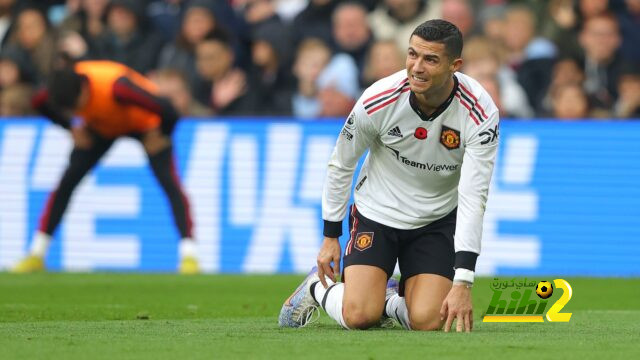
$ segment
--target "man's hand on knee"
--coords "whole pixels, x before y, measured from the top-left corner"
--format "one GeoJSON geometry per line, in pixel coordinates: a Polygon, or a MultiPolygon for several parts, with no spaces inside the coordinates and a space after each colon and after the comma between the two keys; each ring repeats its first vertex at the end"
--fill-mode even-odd
{"type": "Polygon", "coordinates": [[[444,301],[440,310],[441,320],[446,320],[444,330],[445,332],[449,332],[452,326],[454,319],[456,320],[456,331],[459,332],[465,331],[470,332],[473,326],[473,317],[471,293],[471,289],[467,286],[463,284],[454,284],[444,301]]]}

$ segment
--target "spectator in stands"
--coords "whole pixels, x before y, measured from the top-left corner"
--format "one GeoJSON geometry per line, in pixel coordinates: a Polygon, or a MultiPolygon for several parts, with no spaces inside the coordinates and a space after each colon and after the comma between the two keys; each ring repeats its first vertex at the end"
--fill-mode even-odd
{"type": "Polygon", "coordinates": [[[365,68],[365,74],[364,78],[365,82],[363,88],[368,87],[376,81],[379,80],[405,68],[405,64],[404,51],[399,50],[394,40],[382,40],[374,43],[371,47],[367,58],[367,62],[365,68]]]}
{"type": "Polygon", "coordinates": [[[494,95],[500,95],[500,98],[494,98],[494,102],[500,103],[501,112],[501,116],[507,116],[521,118],[528,118],[533,117],[534,113],[528,101],[527,96],[524,90],[517,80],[515,72],[510,68],[502,63],[497,45],[489,39],[484,37],[471,37],[465,44],[462,55],[464,60],[462,71],[466,74],[476,79],[483,78],[487,78],[487,81],[491,86],[494,79],[498,82],[494,95]]]}
{"type": "Polygon", "coordinates": [[[611,109],[617,97],[617,87],[620,69],[623,64],[623,60],[620,55],[619,48],[621,41],[617,20],[611,13],[605,13],[586,19],[583,25],[579,40],[584,50],[584,60],[583,65],[585,73],[584,89],[596,108],[611,109]]]}
{"type": "Polygon", "coordinates": [[[486,6],[480,10],[479,19],[482,34],[495,43],[503,44],[503,33],[505,26],[505,15],[506,7],[502,4],[495,4],[486,6]]]}
{"type": "Polygon", "coordinates": [[[141,73],[146,73],[155,68],[160,51],[163,45],[162,37],[153,31],[146,16],[144,3],[136,0],[112,0],[106,12],[107,24],[107,31],[96,41],[97,57],[116,61],[126,65],[141,73]]]}
{"type": "Polygon", "coordinates": [[[193,98],[190,88],[185,76],[179,70],[173,69],[163,69],[152,73],[150,79],[157,85],[158,95],[163,96],[168,98],[181,116],[204,117],[213,115],[213,111],[193,98]]]}
{"type": "Polygon", "coordinates": [[[331,58],[331,52],[326,43],[319,39],[310,38],[303,41],[298,48],[293,68],[294,74],[297,80],[297,89],[292,99],[293,115],[300,118],[312,118],[316,116],[320,113],[320,105],[317,99],[319,90],[317,85],[317,81],[324,68],[328,65],[331,58]]]}
{"type": "Polygon", "coordinates": [[[584,71],[579,60],[571,57],[564,57],[557,60],[552,69],[552,79],[546,96],[543,102],[543,114],[551,116],[553,109],[553,101],[552,94],[554,93],[554,89],[567,85],[576,85],[582,87],[584,82],[584,71]]]}
{"type": "Polygon", "coordinates": [[[338,4],[339,0],[309,0],[307,7],[295,17],[292,25],[294,36],[294,47],[298,47],[303,40],[310,38],[316,38],[321,40],[327,44],[330,44],[332,40],[332,31],[331,18],[335,8],[338,4]]]}
{"type": "Polygon", "coordinates": [[[444,0],[442,4],[442,19],[449,21],[458,27],[461,33],[465,38],[471,34],[474,30],[475,20],[472,7],[468,0],[444,0]]]}
{"type": "Polygon", "coordinates": [[[590,113],[589,102],[583,88],[575,84],[565,84],[552,89],[552,106],[553,110],[552,117],[563,120],[568,120],[583,119],[588,117],[590,113]]]}
{"type": "Polygon", "coordinates": [[[10,86],[22,83],[31,84],[35,84],[35,71],[32,67],[26,54],[13,46],[8,46],[0,52],[0,90],[10,86]]]}
{"type": "Polygon", "coordinates": [[[255,115],[291,115],[291,100],[294,83],[291,72],[291,37],[287,27],[278,22],[267,22],[257,25],[254,30],[252,49],[252,65],[249,72],[248,83],[247,101],[248,111],[255,115]]]}
{"type": "Polygon", "coordinates": [[[394,39],[399,49],[406,49],[408,40],[416,27],[426,20],[438,18],[442,18],[442,0],[383,0],[380,4],[371,14],[369,18],[371,28],[377,40],[394,39]]]}
{"type": "Polygon", "coordinates": [[[332,17],[332,27],[334,50],[337,53],[345,53],[352,57],[358,67],[359,73],[359,85],[364,87],[364,73],[366,57],[370,47],[373,42],[372,34],[367,21],[367,12],[365,7],[359,3],[351,2],[346,2],[337,6],[332,17]]]}
{"type": "Polygon", "coordinates": [[[194,93],[195,97],[201,102],[210,106],[216,114],[225,115],[247,114],[246,100],[247,86],[247,79],[244,71],[234,66],[235,57],[229,37],[221,32],[212,31],[196,46],[196,67],[200,77],[198,93],[194,93]]]}
{"type": "Polygon", "coordinates": [[[618,99],[614,107],[614,116],[621,118],[633,118],[640,119],[640,65],[637,63],[629,63],[622,68],[618,82],[618,99]]]}
{"type": "Polygon", "coordinates": [[[543,99],[549,85],[551,78],[549,70],[553,63],[557,51],[555,45],[547,39],[536,36],[536,20],[533,11],[528,7],[521,5],[514,5],[507,9],[505,16],[505,28],[503,32],[503,37],[507,52],[507,62],[515,71],[519,82],[526,91],[529,102],[538,113],[541,109],[543,99]]]}
{"type": "Polygon", "coordinates": [[[573,0],[550,0],[547,10],[548,17],[547,20],[542,22],[543,26],[542,32],[545,37],[553,41],[563,56],[569,56],[573,57],[581,55],[581,49],[577,41],[580,16],[573,0]]]}
{"type": "Polygon", "coordinates": [[[358,69],[352,58],[346,54],[340,53],[332,56],[329,47],[319,39],[307,39],[300,45],[294,66],[294,73],[298,80],[298,89],[293,98],[293,111],[295,116],[302,118],[328,117],[345,116],[351,111],[356,99],[361,94],[358,85],[358,69]]]}
{"type": "Polygon", "coordinates": [[[49,24],[46,16],[41,8],[33,6],[23,8],[16,16],[15,23],[15,28],[11,42],[21,51],[25,53],[28,60],[28,66],[33,66],[36,72],[37,81],[44,81],[52,69],[55,53],[55,40],[54,30],[49,24]]]}
{"type": "Polygon", "coordinates": [[[203,40],[207,35],[213,31],[218,30],[218,23],[214,13],[212,4],[202,1],[190,2],[184,11],[184,16],[180,27],[180,31],[173,42],[165,45],[161,52],[158,64],[158,68],[171,68],[176,69],[183,73],[192,87],[192,92],[197,91],[198,75],[195,62],[195,51],[197,44],[203,40]]]}
{"type": "Polygon", "coordinates": [[[324,117],[346,117],[351,111],[355,103],[361,92],[357,84],[358,74],[357,66],[351,57],[345,54],[340,53],[333,56],[327,67],[324,69],[318,78],[318,83],[319,91],[318,98],[320,105],[320,112],[317,116],[324,117]]]}
{"type": "Polygon", "coordinates": [[[7,116],[21,116],[32,115],[34,114],[30,100],[33,93],[33,89],[32,86],[25,84],[15,84],[5,88],[0,91],[0,117],[7,116]]]}
{"type": "Polygon", "coordinates": [[[80,0],[80,6],[77,12],[69,14],[58,27],[61,38],[59,41],[60,48],[74,59],[88,58],[97,57],[97,50],[94,46],[98,40],[107,31],[106,17],[105,13],[109,0],[80,0]]]}
{"type": "Polygon", "coordinates": [[[170,41],[175,39],[184,23],[184,17],[186,10],[192,7],[201,7],[208,8],[216,17],[219,23],[220,27],[232,33],[237,37],[242,38],[246,37],[245,27],[243,23],[237,16],[227,0],[156,0],[151,2],[147,8],[147,14],[153,24],[156,31],[160,33],[165,41],[170,41]]]}

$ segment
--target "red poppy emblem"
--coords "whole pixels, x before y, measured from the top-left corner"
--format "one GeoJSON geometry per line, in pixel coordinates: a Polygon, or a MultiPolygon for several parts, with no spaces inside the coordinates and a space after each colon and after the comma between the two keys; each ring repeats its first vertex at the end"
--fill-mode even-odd
{"type": "Polygon", "coordinates": [[[418,139],[422,140],[427,138],[428,131],[424,128],[423,127],[419,127],[415,129],[414,136],[418,139]]]}

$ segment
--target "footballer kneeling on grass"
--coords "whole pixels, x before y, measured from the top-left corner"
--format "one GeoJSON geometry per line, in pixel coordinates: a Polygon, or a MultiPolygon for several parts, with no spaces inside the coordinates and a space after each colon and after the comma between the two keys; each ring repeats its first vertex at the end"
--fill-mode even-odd
{"type": "Polygon", "coordinates": [[[330,160],[323,192],[324,241],[317,258],[317,265],[284,304],[278,321],[281,327],[301,327],[308,324],[319,307],[345,329],[366,329],[393,318],[408,330],[450,330],[455,319],[457,331],[471,331],[473,327],[471,288],[474,280],[475,263],[480,251],[483,218],[498,145],[498,109],[488,94],[477,81],[457,71],[461,68],[462,35],[455,25],[443,20],[429,20],[418,26],[410,36],[405,69],[378,81],[368,88],[357,102],[343,127],[330,160]],[[340,270],[341,248],[338,239],[347,210],[353,176],[359,159],[368,148],[369,152],[355,183],[354,202],[349,215],[349,238],[344,252],[342,282],[336,282],[340,270]],[[398,262],[401,278],[399,284],[391,277],[398,262]]]}

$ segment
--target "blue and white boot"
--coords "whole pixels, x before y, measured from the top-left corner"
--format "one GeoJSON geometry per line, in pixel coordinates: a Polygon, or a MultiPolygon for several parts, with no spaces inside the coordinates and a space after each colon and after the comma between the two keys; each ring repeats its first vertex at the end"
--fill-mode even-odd
{"type": "Polygon", "coordinates": [[[304,280],[284,303],[280,312],[278,321],[280,327],[285,327],[296,328],[303,327],[317,320],[319,317],[318,307],[319,305],[313,297],[310,290],[311,285],[320,281],[317,271],[317,267],[314,266],[304,280]]]}
{"type": "MultiPolygon", "coordinates": [[[[399,283],[397,279],[393,278],[389,278],[386,289],[385,300],[385,306],[386,308],[386,303],[393,295],[398,294],[399,290],[399,283]]],[[[392,318],[386,316],[386,312],[383,312],[383,316],[381,318],[379,326],[383,328],[392,328],[396,325],[392,318]]]]}

